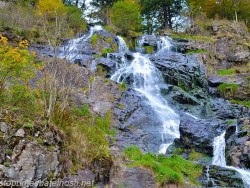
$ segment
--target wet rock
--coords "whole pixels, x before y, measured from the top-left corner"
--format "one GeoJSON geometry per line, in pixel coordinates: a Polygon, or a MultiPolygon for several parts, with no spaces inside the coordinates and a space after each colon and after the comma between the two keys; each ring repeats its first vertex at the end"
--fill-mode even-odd
{"type": "Polygon", "coordinates": [[[118,121],[116,123],[115,127],[118,131],[116,139],[116,146],[122,149],[128,146],[132,145],[136,145],[140,147],[143,151],[156,153],[159,151],[159,147],[162,141],[161,138],[161,133],[162,129],[161,124],[155,117],[154,111],[151,109],[150,105],[146,103],[144,98],[143,98],[135,91],[131,89],[124,93],[123,94],[120,101],[118,106],[114,110],[114,115],[118,121]]]}
{"type": "MultiPolygon", "coordinates": [[[[91,44],[94,49],[96,54],[103,55],[107,49],[110,49],[106,52],[118,52],[118,38],[113,34],[105,30],[97,30],[99,31],[95,31],[93,35],[96,35],[97,37],[96,43],[93,43],[91,44]]],[[[91,37],[89,40],[91,41],[91,37]]]]}
{"type": "Polygon", "coordinates": [[[181,92],[177,92],[179,93],[175,93],[174,97],[173,95],[173,100],[177,101],[178,103],[185,104],[196,105],[200,104],[198,100],[194,97],[193,96],[188,94],[189,93],[181,92]]]}
{"type": "Polygon", "coordinates": [[[158,43],[159,40],[157,36],[153,35],[144,35],[142,39],[138,39],[141,40],[141,46],[151,46],[155,48],[156,49],[157,49],[158,43]]]}
{"type": "Polygon", "coordinates": [[[204,168],[203,172],[203,176],[202,185],[208,187],[237,187],[239,188],[244,187],[243,181],[242,180],[239,174],[234,170],[222,167],[216,166],[210,166],[209,169],[208,174],[209,172],[209,179],[206,175],[206,168],[204,168]]]}
{"type": "Polygon", "coordinates": [[[207,87],[207,83],[206,79],[205,70],[204,66],[200,64],[195,56],[186,56],[182,54],[178,53],[165,51],[164,50],[159,52],[153,56],[150,57],[151,60],[162,73],[164,78],[166,82],[167,83],[190,90],[198,86],[202,87],[207,87]]]}
{"type": "Polygon", "coordinates": [[[189,116],[183,114],[181,117],[180,126],[180,135],[181,135],[179,140],[176,139],[175,142],[176,145],[186,149],[194,149],[199,152],[204,153],[210,156],[214,155],[213,154],[213,141],[214,137],[220,135],[227,125],[222,122],[223,121],[208,119],[209,120],[201,119],[196,119],[189,116]]]}
{"type": "Polygon", "coordinates": [[[226,150],[228,155],[227,156],[227,162],[233,166],[241,168],[245,168],[249,169],[250,167],[250,134],[249,136],[250,130],[250,118],[248,117],[244,117],[246,118],[240,118],[237,125],[238,129],[238,132],[236,132],[227,138],[226,137],[227,146],[226,150]]]}

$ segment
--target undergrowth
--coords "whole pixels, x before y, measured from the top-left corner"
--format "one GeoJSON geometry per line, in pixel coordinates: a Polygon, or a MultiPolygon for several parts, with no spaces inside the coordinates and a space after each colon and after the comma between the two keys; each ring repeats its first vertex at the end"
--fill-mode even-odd
{"type": "Polygon", "coordinates": [[[158,182],[162,184],[163,185],[172,183],[182,185],[184,184],[186,179],[187,179],[193,184],[198,184],[196,180],[201,174],[202,170],[201,166],[188,161],[177,155],[174,155],[170,157],[167,157],[163,155],[156,155],[149,153],[143,154],[140,149],[136,146],[132,146],[126,149],[125,148],[124,154],[127,158],[131,160],[130,166],[134,167],[138,167],[136,166],[147,168],[153,171],[158,182]]]}

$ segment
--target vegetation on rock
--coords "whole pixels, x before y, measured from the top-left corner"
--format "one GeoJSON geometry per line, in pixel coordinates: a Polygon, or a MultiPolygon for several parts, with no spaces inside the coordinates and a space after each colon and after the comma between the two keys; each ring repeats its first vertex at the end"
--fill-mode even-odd
{"type": "Polygon", "coordinates": [[[131,160],[130,166],[137,166],[141,167],[148,168],[153,171],[156,177],[157,181],[159,181],[162,185],[174,183],[175,184],[182,185],[184,184],[186,179],[188,179],[191,183],[196,184],[197,184],[197,180],[196,179],[200,176],[202,171],[202,167],[189,161],[188,161],[177,155],[174,155],[170,157],[167,157],[163,155],[156,155],[149,153],[143,154],[141,150],[137,147],[136,146],[132,146],[125,149],[124,153],[126,157],[131,160]]]}

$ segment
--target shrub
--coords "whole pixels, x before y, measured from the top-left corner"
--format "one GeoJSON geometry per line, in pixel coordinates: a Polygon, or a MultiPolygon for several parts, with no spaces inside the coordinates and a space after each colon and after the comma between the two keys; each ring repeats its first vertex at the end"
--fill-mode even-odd
{"type": "Polygon", "coordinates": [[[99,38],[98,34],[93,34],[90,39],[90,42],[94,48],[95,46],[96,48],[97,42],[99,38]]]}

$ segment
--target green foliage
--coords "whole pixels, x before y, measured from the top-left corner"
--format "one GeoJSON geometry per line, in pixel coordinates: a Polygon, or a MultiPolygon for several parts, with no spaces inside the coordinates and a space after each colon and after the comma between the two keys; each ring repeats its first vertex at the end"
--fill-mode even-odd
{"type": "Polygon", "coordinates": [[[144,48],[147,54],[151,54],[154,53],[154,47],[152,46],[144,46],[144,48]]]}
{"type": "Polygon", "coordinates": [[[230,125],[236,121],[232,119],[233,120],[229,120],[225,123],[228,125],[230,125]]]}
{"type": "Polygon", "coordinates": [[[82,11],[78,8],[74,6],[70,6],[66,7],[67,9],[67,22],[69,23],[69,27],[72,28],[72,29],[74,32],[75,33],[81,32],[87,30],[87,24],[85,20],[83,20],[82,15],[82,11]]]}
{"type": "Polygon", "coordinates": [[[249,109],[250,107],[250,100],[243,101],[241,100],[232,100],[229,102],[236,104],[237,104],[248,107],[249,109]]]}
{"type": "Polygon", "coordinates": [[[174,183],[177,184],[184,184],[186,177],[192,184],[197,184],[197,183],[196,179],[200,176],[202,171],[202,167],[198,165],[186,160],[179,156],[175,155],[172,156],[167,158],[163,155],[154,155],[150,153],[143,154],[137,146],[133,146],[128,148],[124,151],[125,156],[129,158],[131,161],[130,165],[133,166],[137,166],[151,169],[154,173],[156,177],[157,181],[158,181],[162,184],[174,183]]]}
{"type": "Polygon", "coordinates": [[[90,43],[91,43],[93,47],[96,47],[99,37],[99,35],[97,34],[93,34],[90,39],[90,43]]]}
{"type": "Polygon", "coordinates": [[[113,51],[113,49],[111,48],[106,48],[101,51],[103,52],[101,52],[103,57],[107,57],[108,52],[109,53],[112,53],[113,51]]]}
{"type": "Polygon", "coordinates": [[[121,33],[124,35],[127,35],[129,31],[140,31],[141,25],[140,8],[139,4],[135,1],[126,0],[124,1],[119,1],[114,4],[111,10],[111,19],[113,24],[117,27],[121,29],[121,33]]]}
{"type": "Polygon", "coordinates": [[[192,150],[190,154],[189,153],[189,158],[188,159],[192,161],[197,161],[207,156],[204,155],[204,154],[197,152],[193,150],[192,150]]]}
{"type": "Polygon", "coordinates": [[[90,111],[88,106],[87,105],[83,105],[81,108],[77,108],[74,110],[74,114],[78,116],[90,117],[92,115],[90,111]]]}
{"type": "Polygon", "coordinates": [[[230,95],[235,96],[236,93],[239,86],[238,84],[230,83],[223,83],[218,86],[219,91],[224,95],[222,96],[228,96],[230,95]]]}
{"type": "Polygon", "coordinates": [[[122,84],[118,84],[118,89],[121,91],[126,91],[127,90],[127,86],[125,82],[120,83],[122,84]]]}
{"type": "Polygon", "coordinates": [[[223,70],[218,70],[217,73],[219,76],[223,76],[234,75],[236,73],[235,69],[221,69],[223,70]]]}
{"type": "Polygon", "coordinates": [[[98,65],[97,68],[97,75],[103,77],[105,77],[107,75],[107,71],[102,65],[98,65]]]}

